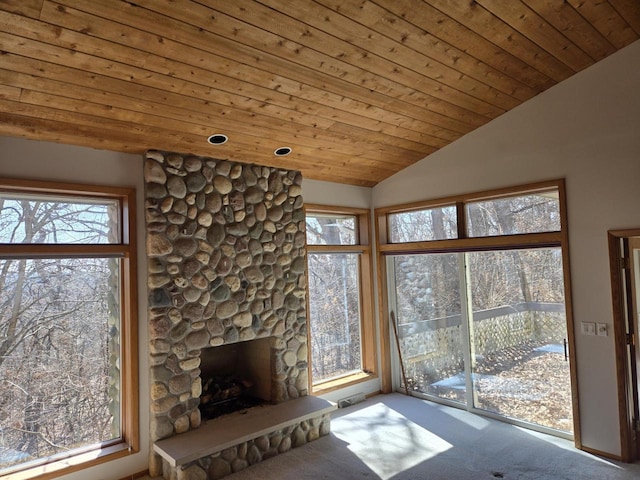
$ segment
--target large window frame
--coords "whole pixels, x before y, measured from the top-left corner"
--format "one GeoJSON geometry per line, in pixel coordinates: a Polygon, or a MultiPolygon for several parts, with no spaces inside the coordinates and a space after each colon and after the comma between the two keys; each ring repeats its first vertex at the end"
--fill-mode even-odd
{"type": "Polygon", "coordinates": [[[568,231],[564,179],[563,179],[460,195],[393,206],[378,208],[374,211],[377,243],[377,263],[380,294],[378,298],[380,315],[381,389],[383,393],[393,392],[392,337],[389,301],[389,292],[386,256],[396,254],[421,253],[452,253],[550,247],[560,247],[562,252],[568,344],[569,348],[572,406],[574,428],[573,432],[574,442],[577,448],[582,448],[579,415],[574,326],[571,297],[568,231]],[[542,194],[546,192],[557,192],[560,210],[560,230],[537,233],[525,233],[495,236],[473,237],[468,235],[466,211],[466,205],[473,203],[530,194],[542,194]],[[456,206],[457,238],[396,243],[392,243],[389,234],[389,215],[450,206],[456,206]]]}
{"type": "MultiPolygon", "coordinates": [[[[311,367],[309,377],[309,389],[314,394],[323,394],[378,377],[377,364],[375,322],[373,310],[373,268],[371,258],[372,253],[370,211],[367,209],[309,204],[305,204],[305,214],[332,215],[344,215],[353,216],[356,221],[356,240],[354,245],[313,245],[307,244],[307,254],[330,254],[357,254],[359,258],[360,299],[361,370],[351,374],[313,384],[311,367]]],[[[309,293],[307,280],[307,312],[309,312],[309,293]]],[[[309,345],[311,345],[312,329],[308,327],[309,345]]],[[[312,361],[312,353],[309,347],[308,352],[309,366],[312,361]]]]}
{"type": "Polygon", "coordinates": [[[0,193],[53,197],[58,196],[81,201],[85,199],[103,199],[117,202],[120,229],[118,241],[107,244],[0,244],[0,258],[19,259],[91,257],[119,259],[120,341],[120,437],[94,446],[72,450],[63,458],[52,457],[47,461],[39,462],[32,466],[26,463],[23,469],[12,470],[11,478],[31,478],[46,479],[53,478],[136,453],[140,450],[139,426],[138,319],[137,297],[136,218],[136,189],[0,178],[0,193]]]}

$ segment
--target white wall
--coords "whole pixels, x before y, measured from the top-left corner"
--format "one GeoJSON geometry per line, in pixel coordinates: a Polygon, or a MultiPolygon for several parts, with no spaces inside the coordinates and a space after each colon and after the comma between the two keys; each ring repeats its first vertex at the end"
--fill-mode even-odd
{"type": "Polygon", "coordinates": [[[564,82],[374,187],[373,204],[378,207],[560,178],[566,178],[574,317],[576,325],[579,395],[583,444],[587,447],[618,455],[620,451],[613,337],[590,337],[580,335],[580,322],[603,322],[612,325],[612,312],[607,240],[607,230],[640,226],[640,40],[564,82]]]}
{"type": "Polygon", "coordinates": [[[371,208],[372,204],[372,200],[371,196],[372,192],[371,188],[353,186],[309,179],[304,179],[302,185],[304,202],[312,204],[358,208],[371,208]]]}
{"type": "Polygon", "coordinates": [[[147,469],[149,444],[149,381],[147,328],[145,236],[144,231],[142,157],[137,156],[78,147],[6,137],[0,137],[0,177],[128,187],[135,187],[137,192],[137,215],[139,222],[137,229],[138,251],[139,326],[140,378],[139,382],[140,420],[140,452],[134,455],[61,477],[66,480],[115,480],[147,469]]]}

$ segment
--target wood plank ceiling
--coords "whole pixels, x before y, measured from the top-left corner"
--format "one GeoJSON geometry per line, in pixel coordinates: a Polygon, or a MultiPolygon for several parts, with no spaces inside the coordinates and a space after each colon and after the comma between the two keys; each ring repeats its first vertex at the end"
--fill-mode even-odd
{"type": "Polygon", "coordinates": [[[151,149],[168,150],[301,170],[309,178],[369,187],[640,38],[640,0],[79,0],[0,0],[0,134],[135,153],[151,149]],[[206,143],[209,134],[226,134],[230,141],[217,147],[206,143]],[[292,147],[292,154],[279,158],[272,152],[282,146],[292,147]]]}

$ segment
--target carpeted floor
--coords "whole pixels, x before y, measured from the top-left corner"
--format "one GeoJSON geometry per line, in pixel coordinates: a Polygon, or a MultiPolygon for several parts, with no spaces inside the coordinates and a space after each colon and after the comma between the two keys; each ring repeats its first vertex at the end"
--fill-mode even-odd
{"type": "Polygon", "coordinates": [[[497,478],[519,480],[590,480],[640,480],[640,464],[628,465],[598,458],[575,449],[572,442],[533,432],[466,412],[399,394],[375,396],[365,402],[336,412],[332,421],[332,434],[316,441],[248,468],[226,478],[230,480],[268,479],[287,480],[316,479],[471,480],[492,480],[497,478]]]}

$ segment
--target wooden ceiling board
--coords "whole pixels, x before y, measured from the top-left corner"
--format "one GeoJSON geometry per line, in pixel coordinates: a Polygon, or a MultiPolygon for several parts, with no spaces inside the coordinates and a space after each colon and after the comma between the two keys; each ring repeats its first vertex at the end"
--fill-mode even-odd
{"type": "Polygon", "coordinates": [[[425,32],[430,32],[445,45],[445,48],[453,47],[468,54],[474,58],[481,64],[489,65],[509,76],[539,91],[553,86],[555,83],[551,78],[532,68],[524,61],[508,52],[466,26],[427,4],[422,4],[416,9],[415,0],[398,0],[394,2],[384,1],[380,3],[391,13],[386,22],[392,22],[401,19],[411,23],[419,29],[425,32]]]}
{"type": "Polygon", "coordinates": [[[28,17],[35,18],[39,16],[42,5],[44,0],[2,0],[2,9],[8,11],[28,17]]]}
{"type": "MultiPolygon", "coordinates": [[[[503,74],[500,70],[479,61],[469,54],[443,42],[430,33],[391,13],[378,5],[368,1],[362,1],[357,3],[335,0],[321,2],[326,6],[348,17],[357,17],[364,27],[398,43],[408,48],[408,59],[413,59],[418,54],[423,57],[425,62],[436,61],[468,76],[493,87],[505,94],[523,101],[537,95],[537,90],[507,75],[503,74]]],[[[395,60],[399,54],[396,45],[390,45],[384,48],[375,41],[371,33],[361,39],[365,46],[371,44],[371,48],[376,48],[380,55],[389,55],[395,60]]]]}
{"type": "Polygon", "coordinates": [[[463,0],[425,0],[432,6],[446,15],[452,16],[457,21],[504,50],[521,59],[531,67],[548,76],[558,83],[575,73],[571,68],[538,45],[533,41],[518,31],[518,29],[497,17],[480,4],[463,0]]]}
{"type": "MultiPolygon", "coordinates": [[[[138,87],[133,93],[136,97],[130,97],[119,94],[128,85],[122,80],[108,78],[77,70],[69,77],[68,70],[52,64],[33,60],[29,62],[12,54],[4,54],[2,65],[15,71],[0,70],[0,78],[6,83],[25,86],[43,91],[59,91],[74,98],[96,99],[102,97],[105,103],[178,120],[182,120],[202,125],[215,125],[219,120],[219,116],[211,114],[211,105],[196,99],[189,99],[188,104],[184,105],[184,98],[171,93],[162,93],[156,89],[145,87],[138,87]],[[30,75],[16,80],[7,80],[7,74],[20,71],[30,75]],[[173,106],[174,103],[183,103],[182,108],[173,106]],[[73,80],[73,88],[67,88],[73,80]],[[42,74],[45,78],[37,76],[42,74]]],[[[348,144],[361,150],[372,150],[377,147],[397,150],[391,155],[385,155],[385,160],[394,164],[397,157],[405,158],[410,154],[421,157],[436,150],[417,143],[410,145],[409,153],[390,143],[385,145],[368,142],[365,132],[353,130],[336,133],[339,142],[333,137],[325,137],[323,132],[308,134],[306,127],[297,126],[296,130],[284,128],[291,125],[283,122],[274,126],[276,135],[287,136],[278,139],[286,143],[305,144],[312,146],[308,139],[318,139],[326,149],[348,144]]],[[[225,126],[244,134],[250,135],[261,128],[265,128],[266,124],[260,123],[260,118],[247,115],[237,121],[225,118],[225,126]]],[[[405,166],[412,162],[405,160],[399,160],[400,165],[405,166]]],[[[221,115],[226,116],[224,110],[221,115]]]]}
{"type": "MultiPolygon", "coordinates": [[[[278,9],[295,18],[303,14],[308,15],[308,24],[316,28],[315,34],[302,36],[299,41],[309,48],[323,48],[333,46],[325,54],[335,56],[357,68],[366,70],[411,89],[419,88],[423,93],[452,103],[463,108],[472,108],[474,112],[482,111],[485,117],[493,118],[513,106],[514,100],[494,89],[422,54],[383,36],[336,11],[319,4],[315,5],[277,0],[266,1],[274,10],[278,9]],[[320,30],[325,34],[317,42],[315,38],[320,30]],[[463,92],[474,92],[467,95],[463,92]]],[[[390,92],[399,91],[398,86],[390,85],[390,92]]],[[[238,3],[248,3],[248,0],[241,0],[232,4],[234,9],[238,3]]]]}
{"type": "Polygon", "coordinates": [[[637,34],[624,18],[617,11],[612,4],[606,1],[601,2],[597,1],[571,0],[566,1],[571,6],[618,49],[622,48],[633,42],[638,38],[637,34]]]}
{"type": "Polygon", "coordinates": [[[0,134],[141,154],[148,149],[168,150],[300,170],[308,178],[370,187],[640,38],[640,3],[635,0],[383,0],[145,0],[0,0],[0,134]],[[225,145],[213,146],[205,141],[213,133],[225,133],[230,139],[225,145]],[[288,157],[276,157],[273,150],[284,145],[294,149],[288,157]]]}
{"type": "Polygon", "coordinates": [[[8,85],[0,84],[0,99],[5,99],[17,101],[19,100],[22,89],[19,87],[15,87],[8,85]]]}
{"type": "Polygon", "coordinates": [[[541,48],[563,63],[574,72],[580,71],[595,63],[588,55],[544,19],[522,2],[497,2],[489,0],[476,0],[478,4],[510,26],[541,48]]]}
{"type": "MultiPolygon", "coordinates": [[[[54,109],[59,112],[73,112],[89,115],[93,118],[113,119],[123,122],[129,122],[135,125],[140,124],[145,120],[144,125],[151,127],[153,132],[164,131],[166,127],[166,122],[163,117],[145,115],[123,108],[102,105],[90,102],[85,98],[74,99],[23,89],[20,99],[23,103],[33,105],[45,105],[54,109]]],[[[176,121],[172,123],[172,130],[163,132],[163,136],[173,133],[182,139],[190,137],[196,139],[209,135],[208,128],[201,126],[193,126],[189,123],[176,121]]],[[[270,149],[270,145],[261,137],[246,135],[233,144],[242,151],[251,151],[253,156],[270,149]]],[[[373,169],[387,175],[392,174],[395,169],[387,164],[375,159],[369,159],[363,155],[358,158],[358,162],[365,174],[372,175],[367,169],[373,169]]],[[[324,150],[323,155],[323,160],[339,167],[346,157],[342,154],[324,150]]],[[[309,154],[315,147],[298,146],[297,150],[302,154],[309,154]]],[[[323,168],[324,164],[315,162],[314,168],[323,168]]]]}
{"type": "MultiPolygon", "coordinates": [[[[278,100],[278,94],[283,94],[291,106],[289,98],[294,94],[298,100],[295,105],[296,112],[306,105],[301,100],[313,100],[319,105],[326,105],[334,109],[339,108],[342,120],[353,112],[362,115],[365,119],[359,119],[359,126],[367,126],[367,119],[375,119],[375,124],[369,128],[377,130],[381,119],[379,108],[371,104],[372,96],[367,89],[357,87],[365,93],[355,93],[351,90],[335,95],[326,90],[326,83],[321,83],[322,78],[315,74],[310,82],[318,85],[310,86],[280,77],[231,59],[224,58],[223,55],[229,55],[229,49],[221,44],[221,39],[202,30],[203,26],[198,27],[182,25],[181,29],[171,28],[170,24],[162,24],[164,16],[146,12],[133,18],[128,11],[110,10],[108,5],[98,2],[72,2],[82,3],[84,7],[104,15],[109,13],[120,22],[130,22],[138,28],[160,31],[172,38],[189,38],[190,44],[206,50],[211,54],[208,59],[200,56],[204,53],[191,50],[189,46],[177,47],[185,60],[196,62],[200,65],[213,63],[217,69],[233,77],[228,77],[228,82],[220,81],[217,88],[222,89],[231,84],[248,91],[256,99],[263,85],[279,82],[267,89],[272,94],[261,103],[265,109],[278,100]],[[364,100],[359,102],[358,95],[364,100]],[[204,35],[206,41],[201,40],[204,35]],[[141,17],[145,22],[140,22],[141,17]]],[[[433,127],[425,122],[433,121],[440,125],[446,122],[446,127],[458,133],[467,133],[472,126],[432,112],[426,112],[422,109],[413,108],[414,115],[421,118],[421,122],[403,112],[388,119],[394,126],[407,128],[413,132],[426,132],[430,135],[442,136],[445,140],[449,139],[441,128],[433,127]]],[[[254,62],[254,54],[236,55],[238,59],[254,62]]],[[[298,77],[292,66],[287,70],[283,64],[281,71],[287,71],[294,77],[298,77]]],[[[151,41],[142,43],[144,49],[157,42],[155,34],[151,41]]],[[[180,16],[184,9],[180,8],[174,9],[172,4],[171,14],[180,16]]],[[[167,47],[166,37],[161,37],[163,49],[167,47]]],[[[388,98],[378,104],[386,108],[388,98]]],[[[309,80],[307,72],[302,72],[305,76],[301,81],[309,80]]],[[[187,9],[189,19],[193,14],[193,10],[187,9]]],[[[198,19],[202,26],[207,22],[198,19]]],[[[158,2],[150,3],[157,8],[158,2]]],[[[105,29],[97,30],[101,34],[105,29]]],[[[239,53],[237,48],[234,53],[239,53]]]]}
{"type": "Polygon", "coordinates": [[[640,35],[640,11],[637,0],[611,0],[610,2],[613,7],[625,20],[629,24],[636,34],[640,35]]]}
{"type": "Polygon", "coordinates": [[[588,55],[593,59],[597,61],[602,59],[615,52],[616,49],[607,38],[606,38],[588,22],[573,8],[567,3],[563,1],[553,0],[524,0],[524,2],[531,10],[536,12],[541,17],[545,19],[555,28],[583,50],[588,55]]]}
{"type": "MultiPolygon", "coordinates": [[[[167,5],[149,0],[140,1],[166,15],[194,22],[199,29],[214,35],[220,34],[226,42],[238,41],[244,47],[252,50],[241,60],[254,63],[258,69],[271,62],[278,74],[276,88],[291,95],[297,95],[301,87],[281,79],[284,74],[297,81],[310,92],[309,100],[319,100],[318,93],[331,92],[342,98],[355,98],[364,105],[382,107],[388,112],[398,111],[412,119],[422,119],[465,134],[470,128],[486,123],[489,119],[477,113],[447,102],[411,87],[395,84],[390,80],[371,74],[369,70],[378,67],[368,65],[354,66],[344,61],[345,52],[341,51],[336,54],[338,58],[314,51],[299,44],[292,44],[284,38],[267,32],[260,36],[259,30],[246,24],[243,28],[230,29],[225,26],[234,20],[218,11],[214,18],[203,18],[204,12],[196,10],[199,14],[193,19],[193,2],[184,1],[167,5]],[[417,105],[428,104],[430,108],[425,117],[425,110],[417,105]],[[285,58],[291,62],[287,65],[278,61],[285,58]],[[253,38],[261,38],[262,42],[255,42],[253,38]],[[314,69],[314,74],[309,74],[309,68],[314,69]],[[276,63],[272,58],[275,54],[278,58],[276,63]],[[270,42],[264,44],[267,37],[270,42]]],[[[229,56],[229,50],[225,49],[216,53],[229,56]]],[[[291,28],[295,29],[296,19],[290,18],[291,28]]],[[[322,44],[324,39],[313,40],[315,44],[322,44]]],[[[273,21],[269,25],[278,26],[281,22],[273,21]]],[[[288,8],[294,8],[298,3],[292,3],[288,8]]],[[[345,43],[345,49],[353,48],[345,43]]],[[[272,12],[272,16],[276,16],[278,12],[272,12]]],[[[235,69],[229,69],[231,75],[235,69]]],[[[345,108],[351,108],[343,102],[345,108]]],[[[221,2],[222,8],[227,4],[221,2]]],[[[465,100],[457,98],[461,103],[465,100]]]]}
{"type": "MultiPolygon", "coordinates": [[[[376,154],[384,153],[385,157],[392,160],[398,157],[401,165],[406,166],[407,162],[402,160],[408,151],[382,145],[364,142],[358,142],[350,138],[342,138],[331,147],[326,147],[328,141],[338,140],[331,137],[317,140],[318,133],[301,125],[297,130],[297,134],[291,135],[286,128],[282,129],[285,125],[280,125],[281,130],[275,127],[271,127],[270,122],[264,121],[260,124],[256,125],[249,113],[236,109],[229,116],[222,106],[215,106],[210,103],[206,106],[206,110],[213,113],[215,111],[212,107],[219,107],[217,118],[225,118],[225,127],[230,132],[236,132],[249,135],[256,131],[256,127],[268,130],[271,137],[289,143],[293,142],[311,147],[320,148],[322,144],[328,149],[332,150],[344,143],[354,146],[361,150],[362,156],[366,157],[366,153],[370,151],[376,154]],[[241,117],[235,121],[231,118],[234,114],[241,117]],[[306,132],[307,138],[303,137],[306,132]]],[[[217,120],[211,113],[208,118],[200,120],[200,125],[214,125],[217,120]]],[[[172,103],[164,108],[169,108],[175,104],[179,104],[181,98],[174,98],[172,103]]],[[[77,84],[71,94],[77,95],[82,86],[77,84]]],[[[64,83],[58,86],[59,91],[64,91],[64,83]]],[[[109,102],[114,102],[113,97],[109,102]]],[[[127,97],[126,102],[131,102],[127,97]]],[[[82,95],[88,95],[85,91],[82,95]]],[[[160,110],[155,114],[161,114],[160,110]]],[[[430,149],[424,149],[423,153],[430,149]]],[[[100,92],[94,94],[99,96],[100,92]]]]}

